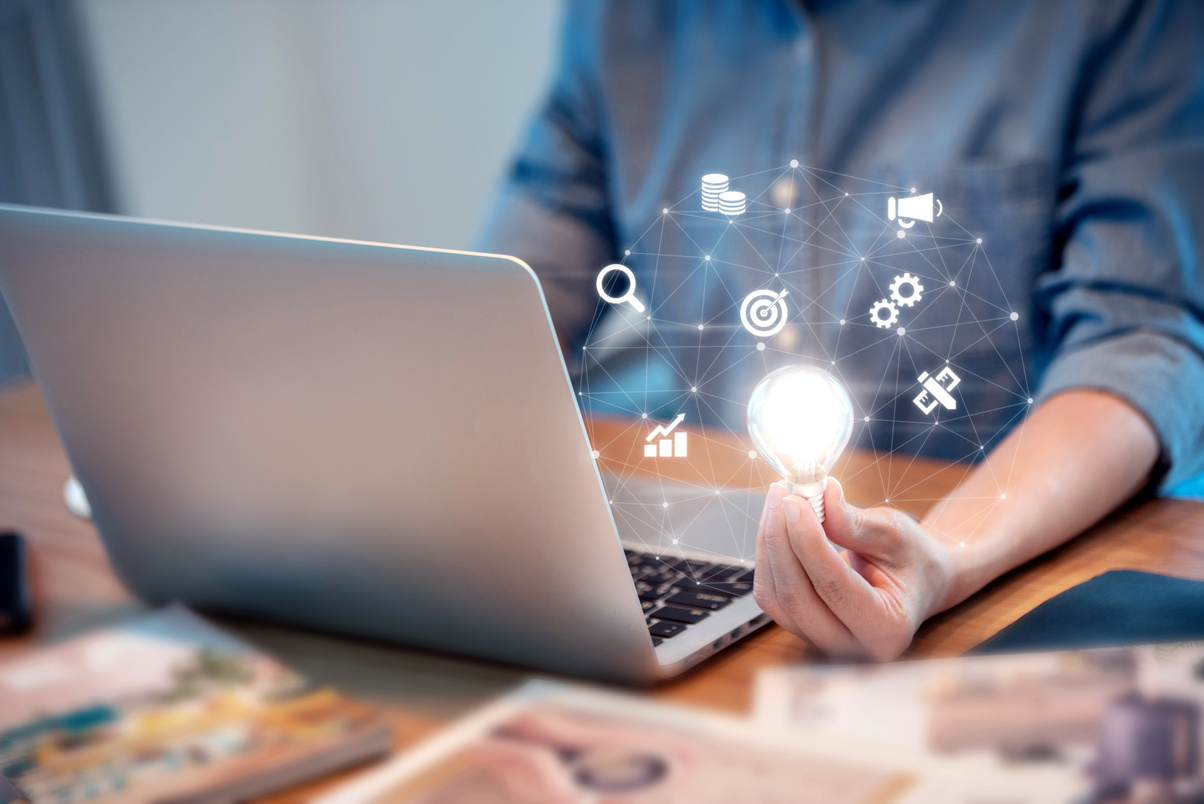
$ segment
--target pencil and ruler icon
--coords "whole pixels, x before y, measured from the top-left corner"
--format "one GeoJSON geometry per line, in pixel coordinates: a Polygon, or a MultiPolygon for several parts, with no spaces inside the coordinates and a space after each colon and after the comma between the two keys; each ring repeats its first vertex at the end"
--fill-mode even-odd
{"type": "Polygon", "coordinates": [[[947,366],[933,377],[926,371],[921,374],[918,379],[923,385],[923,390],[913,400],[917,407],[926,415],[931,414],[938,404],[949,410],[955,410],[957,406],[956,399],[949,393],[961,382],[960,378],[947,366]]]}

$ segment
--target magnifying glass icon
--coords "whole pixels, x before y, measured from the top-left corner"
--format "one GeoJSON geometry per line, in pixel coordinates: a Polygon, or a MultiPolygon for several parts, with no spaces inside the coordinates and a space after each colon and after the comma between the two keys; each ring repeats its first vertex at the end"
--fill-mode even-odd
{"type": "Polygon", "coordinates": [[[634,297],[636,282],[634,274],[627,266],[620,264],[612,264],[603,268],[597,276],[596,287],[599,295],[603,300],[613,304],[628,303],[640,313],[644,313],[646,309],[644,304],[634,297]],[[613,272],[622,273],[627,278],[628,284],[627,290],[621,295],[617,297],[609,295],[605,288],[605,279],[613,272]]]}

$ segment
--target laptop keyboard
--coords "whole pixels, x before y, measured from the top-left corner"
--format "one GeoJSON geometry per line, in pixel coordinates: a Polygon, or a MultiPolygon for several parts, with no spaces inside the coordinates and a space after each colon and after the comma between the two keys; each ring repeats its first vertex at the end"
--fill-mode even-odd
{"type": "Polygon", "coordinates": [[[750,595],[753,590],[754,570],[746,566],[656,556],[650,553],[625,550],[631,573],[638,592],[654,646],[683,633],[689,627],[705,620],[713,613],[730,605],[733,599],[750,595]]]}

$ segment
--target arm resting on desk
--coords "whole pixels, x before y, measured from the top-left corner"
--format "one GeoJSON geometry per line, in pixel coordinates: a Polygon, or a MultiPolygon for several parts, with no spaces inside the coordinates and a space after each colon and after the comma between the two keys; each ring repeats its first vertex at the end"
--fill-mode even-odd
{"type": "Polygon", "coordinates": [[[1128,403],[1106,392],[1073,389],[1053,396],[1037,408],[920,523],[891,508],[858,509],[846,503],[840,483],[831,480],[826,494],[827,520],[822,526],[809,505],[776,483],[769,493],[758,536],[756,600],[777,622],[830,655],[890,660],[905,651],[923,619],[957,604],[1000,575],[1082,532],[1145,487],[1159,455],[1159,440],[1147,419],[1128,403]],[[832,549],[831,543],[846,549],[842,554],[832,549]]]}
{"type": "Polygon", "coordinates": [[[1144,488],[1159,456],[1159,440],[1148,420],[1128,403],[1103,391],[1073,390],[1051,397],[1013,431],[953,493],[935,505],[923,521],[924,527],[934,534],[958,537],[966,546],[952,551],[953,582],[946,596],[930,614],[952,607],[1007,571],[1059,545],[1090,527],[1144,488]],[[1000,488],[1006,488],[1007,499],[999,499],[1000,488]]]}

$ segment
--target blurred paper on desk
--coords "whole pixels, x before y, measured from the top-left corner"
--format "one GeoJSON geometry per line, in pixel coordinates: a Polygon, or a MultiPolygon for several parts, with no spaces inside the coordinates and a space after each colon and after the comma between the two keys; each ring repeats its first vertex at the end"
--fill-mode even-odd
{"type": "Polygon", "coordinates": [[[784,667],[763,670],[757,679],[754,709],[757,721],[773,728],[790,727],[814,736],[872,739],[923,752],[1033,793],[1016,801],[1169,802],[1204,800],[1204,777],[1201,773],[1200,713],[1204,705],[1204,642],[1169,645],[899,662],[885,665],[784,667]]]}
{"type": "Polygon", "coordinates": [[[902,749],[876,747],[865,740],[813,739],[788,731],[757,726],[744,720],[586,688],[534,681],[359,780],[318,800],[317,804],[439,804],[585,802],[714,804],[736,802],[794,802],[822,804],[901,804],[913,802],[970,802],[972,798],[947,792],[972,789],[976,781],[944,774],[940,764],[902,749]]]}
{"type": "Polygon", "coordinates": [[[389,752],[392,734],[388,722],[374,710],[317,687],[278,662],[217,629],[182,607],[173,607],[117,627],[92,633],[0,664],[0,773],[36,804],[153,802],[164,804],[237,801],[287,786],[389,752]]]}

